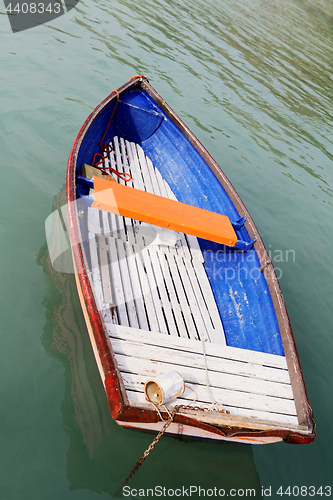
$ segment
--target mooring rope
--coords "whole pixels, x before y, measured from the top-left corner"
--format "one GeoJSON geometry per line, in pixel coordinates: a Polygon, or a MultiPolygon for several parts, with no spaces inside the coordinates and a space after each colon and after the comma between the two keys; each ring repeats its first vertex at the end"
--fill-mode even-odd
{"type": "Polygon", "coordinates": [[[231,413],[229,411],[224,409],[224,407],[221,403],[217,403],[212,393],[211,388],[209,381],[208,368],[207,363],[207,359],[205,345],[203,338],[201,339],[202,343],[204,359],[204,363],[206,378],[206,385],[210,399],[211,403],[211,408],[210,406],[209,411],[213,411],[215,410],[222,413],[226,412],[227,414],[231,413]]]}
{"type": "Polygon", "coordinates": [[[93,157],[92,163],[92,167],[98,168],[100,170],[105,173],[106,170],[110,170],[121,179],[126,182],[130,181],[133,177],[128,173],[122,173],[114,169],[110,165],[109,167],[103,166],[99,166],[104,163],[104,162],[107,157],[107,155],[113,151],[113,147],[109,144],[104,142],[105,138],[118,105],[119,99],[119,93],[117,90],[113,90],[110,94],[110,97],[114,93],[116,93],[116,102],[113,110],[110,116],[107,126],[99,144],[101,153],[95,153],[93,157]],[[96,163],[96,157],[102,158],[96,163]]]}

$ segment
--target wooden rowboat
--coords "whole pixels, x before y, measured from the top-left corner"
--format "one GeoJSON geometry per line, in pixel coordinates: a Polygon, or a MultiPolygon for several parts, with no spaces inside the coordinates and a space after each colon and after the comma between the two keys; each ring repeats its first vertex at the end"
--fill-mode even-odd
{"type": "Polygon", "coordinates": [[[109,96],[94,109],[79,131],[70,154],[67,173],[67,207],[69,232],[78,290],[93,349],[109,403],[111,414],[120,426],[155,432],[161,430],[171,411],[178,406],[166,433],[206,439],[253,444],[271,443],[283,440],[290,443],[308,443],[315,439],[315,425],[308,400],[287,311],[271,260],[250,215],[228,179],[202,145],[143,76],[136,76],[109,96]],[[147,395],[147,381],[165,379],[176,372],[182,377],[185,389],[163,406],[147,395]]]}

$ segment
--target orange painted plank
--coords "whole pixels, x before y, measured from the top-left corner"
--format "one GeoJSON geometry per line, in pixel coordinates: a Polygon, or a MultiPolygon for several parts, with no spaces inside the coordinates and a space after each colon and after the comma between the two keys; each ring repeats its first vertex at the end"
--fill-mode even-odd
{"type": "Polygon", "coordinates": [[[237,241],[237,237],[229,218],[226,216],[193,206],[166,198],[117,183],[111,183],[110,181],[97,177],[93,177],[94,184],[95,198],[92,206],[96,208],[148,223],[209,240],[230,246],[234,246],[237,241]]]}

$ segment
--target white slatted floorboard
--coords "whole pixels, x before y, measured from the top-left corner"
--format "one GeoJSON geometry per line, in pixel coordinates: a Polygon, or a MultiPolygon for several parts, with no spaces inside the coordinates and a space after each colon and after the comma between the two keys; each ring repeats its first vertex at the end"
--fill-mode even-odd
{"type": "MultiPolygon", "coordinates": [[[[108,270],[96,270],[91,274],[99,287],[102,283],[103,304],[109,304],[112,297],[117,308],[117,323],[145,330],[157,331],[174,336],[207,341],[225,345],[225,338],[222,324],[209,281],[203,266],[203,257],[196,238],[173,232],[176,244],[151,243],[151,239],[147,240],[139,222],[119,215],[105,213],[93,208],[88,208],[88,220],[90,251],[92,255],[98,255],[100,264],[104,263],[105,252],[98,247],[105,242],[108,250],[108,270]],[[109,273],[112,290],[110,294],[106,273],[109,273]],[[100,237],[101,232],[106,239],[100,237]]],[[[127,185],[169,198],[176,199],[169,186],[145,155],[140,146],[116,137],[113,144],[113,149],[105,163],[123,173],[130,173],[133,179],[127,185]]],[[[156,228],[157,232],[166,234],[161,228],[156,228]]],[[[123,184],[123,180],[115,176],[116,180],[123,184]]]]}
{"type": "MultiPolygon", "coordinates": [[[[297,417],[285,357],[226,347],[222,323],[203,264],[204,260],[196,237],[176,233],[178,240],[176,245],[165,245],[151,242],[140,228],[142,224],[131,219],[88,208],[88,228],[93,280],[97,296],[108,330],[130,403],[136,405],[146,405],[143,389],[145,380],[153,376],[175,370],[182,374],[187,386],[184,396],[177,399],[177,404],[190,404],[194,398],[194,406],[208,408],[214,400],[235,415],[297,426],[297,417]],[[116,304],[116,315],[112,315],[110,310],[116,304]]],[[[131,173],[132,179],[127,185],[172,199],[176,199],[170,188],[139,145],[115,137],[112,151],[104,163],[122,172],[131,173]]]]}
{"type": "Polygon", "coordinates": [[[205,343],[205,355],[201,342],[186,339],[172,337],[117,325],[107,324],[112,345],[120,369],[130,403],[142,406],[147,404],[144,395],[144,381],[175,370],[183,376],[186,386],[186,392],[172,404],[184,404],[197,406],[205,408],[211,407],[212,401],[220,404],[233,415],[267,420],[284,424],[297,425],[296,410],[285,357],[255,352],[213,344],[205,343]],[[207,366],[209,387],[208,389],[205,366],[207,366]]]}

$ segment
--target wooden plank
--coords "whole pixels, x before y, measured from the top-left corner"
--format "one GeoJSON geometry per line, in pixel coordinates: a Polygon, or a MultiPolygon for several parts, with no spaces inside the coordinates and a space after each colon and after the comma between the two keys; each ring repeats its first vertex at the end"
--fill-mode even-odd
{"type": "Polygon", "coordinates": [[[178,335],[181,337],[187,338],[187,330],[183,319],[182,312],[182,307],[178,301],[177,294],[178,290],[174,289],[176,288],[174,282],[170,273],[170,270],[166,259],[166,255],[159,251],[155,251],[155,249],[150,249],[150,255],[153,251],[157,257],[159,261],[168,294],[170,303],[174,317],[176,326],[178,331],[178,335]]]}
{"type": "Polygon", "coordinates": [[[141,147],[141,146],[133,144],[132,148],[133,152],[133,155],[135,151],[138,159],[138,164],[140,168],[142,175],[145,187],[147,192],[154,194],[154,189],[152,183],[152,182],[148,169],[146,161],[145,155],[141,147]]]}
{"type": "Polygon", "coordinates": [[[159,196],[127,186],[117,183],[111,183],[110,181],[94,176],[94,201],[92,205],[94,207],[152,224],[191,235],[231,246],[235,245],[237,241],[237,237],[232,225],[228,217],[214,212],[159,196]]]}
{"type": "MultiPolygon", "coordinates": [[[[189,260],[191,260],[191,256],[188,247],[187,242],[183,233],[178,233],[179,235],[180,247],[177,247],[177,249],[176,254],[180,255],[188,259],[189,260]]],[[[175,201],[178,201],[176,197],[172,191],[168,183],[164,180],[164,184],[166,192],[168,198],[175,201]]],[[[193,238],[195,238],[196,239],[194,235],[193,238]]]]}
{"type": "Polygon", "coordinates": [[[106,152],[102,155],[104,155],[104,160],[103,164],[105,168],[108,168],[110,166],[110,162],[106,152]]]}
{"type": "MultiPolygon", "coordinates": [[[[270,412],[266,412],[255,410],[235,407],[227,405],[223,405],[226,410],[230,411],[230,415],[207,411],[203,414],[195,411],[189,411],[189,417],[203,421],[207,421],[216,425],[226,423],[226,425],[235,425],[234,419],[238,417],[244,417],[252,420],[249,422],[240,422],[240,427],[247,427],[252,429],[259,427],[257,421],[267,422],[271,427],[271,422],[275,422],[280,425],[288,425],[298,427],[298,420],[296,416],[286,415],[270,412]]],[[[128,386],[126,391],[130,405],[137,406],[144,408],[150,409],[153,407],[145,399],[144,393],[131,390],[128,386]]],[[[190,393],[189,392],[188,399],[180,397],[166,405],[167,407],[172,408],[176,405],[192,405],[190,393]]],[[[208,406],[205,402],[195,401],[194,406],[200,407],[206,409],[208,406]]],[[[181,410],[182,413],[186,411],[181,410]]]]}
{"type": "Polygon", "coordinates": [[[88,228],[88,232],[89,232],[93,234],[99,234],[101,231],[100,223],[100,219],[99,215],[100,211],[96,208],[88,207],[87,222],[88,228]]]}
{"type": "Polygon", "coordinates": [[[95,198],[92,206],[96,208],[128,217],[176,231],[191,234],[195,236],[227,245],[234,246],[237,241],[237,236],[228,217],[214,212],[159,196],[127,186],[117,183],[111,183],[110,181],[93,176],[94,184],[95,198]]]}
{"type": "MultiPolygon", "coordinates": [[[[125,219],[123,216],[116,214],[102,211],[102,213],[107,214],[108,216],[108,222],[111,236],[115,238],[116,239],[120,239],[125,242],[127,239],[128,227],[127,229],[125,219]]],[[[126,219],[130,222],[128,222],[129,226],[130,227],[132,223],[132,219],[126,219]]]]}
{"type": "Polygon", "coordinates": [[[109,270],[109,266],[107,253],[106,242],[104,234],[96,234],[97,241],[97,245],[99,258],[99,265],[104,302],[108,304],[113,305],[114,303],[112,295],[110,277],[109,270]]]}
{"type": "Polygon", "coordinates": [[[203,349],[201,352],[195,353],[188,351],[182,351],[176,348],[171,349],[167,347],[157,346],[132,341],[130,338],[119,338],[111,336],[112,345],[114,344],[116,352],[119,354],[131,356],[133,355],[137,358],[148,359],[159,362],[160,361],[167,363],[176,364],[180,367],[187,366],[200,369],[204,369],[207,365],[207,370],[224,374],[235,375],[251,379],[264,380],[275,383],[285,385],[290,387],[290,380],[287,371],[269,367],[260,366],[220,357],[205,355],[203,349]]]}
{"type": "Polygon", "coordinates": [[[97,298],[99,307],[102,308],[102,304],[104,303],[103,297],[101,280],[100,273],[98,258],[97,245],[94,233],[88,232],[88,237],[90,254],[91,264],[91,274],[93,283],[95,288],[96,298],[97,298]]]}
{"type": "Polygon", "coordinates": [[[175,256],[170,253],[166,255],[171,272],[172,276],[172,280],[174,281],[177,292],[178,297],[180,302],[183,315],[185,319],[186,329],[188,332],[188,337],[194,339],[198,339],[198,334],[193,320],[192,313],[185,294],[182,282],[181,282],[179,274],[178,269],[175,262],[175,256]]]}
{"type": "Polygon", "coordinates": [[[143,297],[140,280],[136,263],[135,255],[133,249],[132,244],[125,242],[124,246],[127,262],[133,293],[137,314],[138,319],[141,330],[149,330],[146,312],[143,297]]]}
{"type": "MultiPolygon", "coordinates": [[[[123,168],[122,172],[124,173],[128,173],[131,175],[130,167],[128,161],[126,147],[125,142],[123,138],[119,138],[120,148],[121,156],[122,158],[123,168]]],[[[132,179],[128,181],[127,180],[127,185],[133,186],[133,184],[132,179]]]]}
{"type": "Polygon", "coordinates": [[[143,294],[147,315],[149,326],[149,330],[155,331],[159,331],[160,328],[161,333],[167,334],[167,330],[162,312],[160,310],[160,315],[163,320],[160,327],[159,324],[156,309],[159,305],[159,300],[156,289],[155,290],[156,297],[154,301],[154,290],[151,290],[147,272],[144,267],[143,258],[140,252],[133,251],[135,258],[143,294]]]}
{"type": "Polygon", "coordinates": [[[155,169],[151,161],[147,156],[146,159],[146,163],[149,174],[152,182],[153,190],[152,192],[157,195],[161,195],[161,193],[157,179],[155,169]]]}
{"type": "Polygon", "coordinates": [[[141,171],[139,167],[137,159],[133,154],[132,145],[129,141],[125,140],[126,149],[128,154],[129,163],[131,171],[133,186],[135,188],[139,190],[145,191],[145,188],[144,183],[142,177],[141,171]]]}
{"type": "Polygon", "coordinates": [[[116,244],[116,240],[113,236],[108,236],[107,239],[109,251],[110,261],[110,270],[113,288],[113,295],[115,303],[117,307],[117,311],[119,322],[122,326],[127,327],[129,326],[129,323],[127,311],[125,304],[125,298],[122,283],[121,275],[119,265],[117,248],[116,244]]]}
{"type": "MultiPolygon", "coordinates": [[[[156,346],[166,347],[172,349],[176,348],[181,351],[202,354],[202,344],[192,339],[187,339],[165,336],[157,332],[150,332],[148,335],[147,332],[142,332],[138,329],[129,328],[118,325],[110,325],[109,334],[113,337],[130,339],[134,342],[139,342],[156,346]]],[[[285,357],[272,354],[226,346],[205,342],[205,348],[207,356],[228,359],[261,366],[276,368],[283,373],[284,370],[288,376],[288,370],[285,357]]]]}
{"type": "MultiPolygon", "coordinates": [[[[115,153],[113,149],[109,153],[109,158],[110,166],[115,170],[117,170],[117,167],[115,159],[115,153]]],[[[112,177],[113,177],[116,181],[118,177],[111,171],[110,173],[112,177]]],[[[113,146],[111,143],[110,145],[113,147],[113,146]]]]}
{"type": "MultiPolygon", "coordinates": [[[[251,409],[257,411],[271,412],[286,415],[296,416],[296,410],[294,401],[280,398],[276,398],[269,396],[265,396],[214,387],[209,387],[215,401],[222,405],[251,409]]],[[[135,390],[139,392],[143,391],[143,384],[149,378],[132,373],[125,373],[121,371],[122,376],[124,383],[126,389],[135,390]]],[[[195,390],[198,397],[198,401],[208,404],[211,404],[207,387],[200,385],[195,385],[195,390]]]]}
{"type": "Polygon", "coordinates": [[[152,268],[154,273],[156,286],[160,297],[161,303],[166,320],[166,325],[168,329],[169,334],[174,336],[178,335],[177,329],[172,310],[171,304],[169,299],[165,281],[164,277],[156,251],[152,246],[147,247],[147,251],[151,261],[152,268]]]}
{"type": "MultiPolygon", "coordinates": [[[[113,140],[114,146],[115,156],[116,166],[116,170],[121,173],[124,172],[124,171],[121,154],[120,153],[118,138],[116,135],[113,140]]],[[[116,176],[118,177],[117,180],[120,184],[125,185],[125,181],[120,177],[116,176]]]]}
{"type": "Polygon", "coordinates": [[[198,241],[196,237],[187,234],[185,237],[187,241],[189,248],[191,254],[192,260],[196,261],[200,263],[204,263],[204,258],[198,241]]]}
{"type": "MultiPolygon", "coordinates": [[[[148,353],[142,353],[143,349],[142,346],[113,339],[112,344],[117,360],[119,368],[122,372],[135,373],[142,376],[149,377],[154,377],[166,374],[171,371],[177,371],[182,375],[186,383],[192,384],[195,390],[197,385],[203,385],[207,392],[207,398],[209,398],[207,387],[204,357],[201,357],[201,366],[193,366],[187,357],[182,363],[179,363],[179,355],[173,359],[169,355],[168,360],[164,359],[164,353],[162,349],[144,346],[148,353]]],[[[209,369],[209,386],[219,388],[285,399],[293,400],[293,395],[291,385],[249,377],[238,374],[229,374],[209,369]]]]}
{"type": "Polygon", "coordinates": [[[161,174],[158,169],[155,168],[155,171],[156,177],[160,191],[160,196],[168,198],[168,194],[166,188],[166,184],[161,174]]]}
{"type": "Polygon", "coordinates": [[[101,312],[104,319],[107,324],[112,324],[113,318],[110,309],[110,305],[104,302],[101,280],[99,265],[98,260],[97,245],[95,237],[93,233],[88,232],[88,236],[89,248],[91,264],[91,277],[92,283],[95,293],[96,304],[98,308],[101,312]]]}
{"type": "Polygon", "coordinates": [[[152,300],[156,314],[159,326],[157,331],[161,332],[163,334],[168,335],[168,327],[166,323],[166,318],[163,311],[161,299],[161,296],[158,289],[156,278],[151,259],[150,255],[147,248],[142,246],[136,245],[134,248],[138,265],[138,268],[140,265],[141,272],[145,271],[147,278],[148,282],[151,292],[152,300]]]}
{"type": "MultiPolygon", "coordinates": [[[[135,221],[132,219],[127,218],[126,220],[125,218],[126,232],[128,237],[128,241],[132,244],[136,244],[136,240],[135,221]]],[[[119,139],[120,143],[120,147],[123,166],[123,168],[122,172],[124,173],[128,173],[132,176],[131,171],[129,166],[128,161],[125,143],[124,139],[121,138],[119,139]]],[[[129,186],[133,186],[133,182],[132,179],[126,183],[129,186]]]]}
{"type": "Polygon", "coordinates": [[[129,273],[125,251],[124,247],[124,243],[121,239],[116,239],[116,245],[117,249],[119,266],[122,284],[129,321],[131,327],[138,328],[139,324],[134,299],[129,273]]]}
{"type": "Polygon", "coordinates": [[[209,330],[202,316],[201,309],[202,303],[201,305],[200,299],[198,302],[193,291],[193,287],[191,282],[189,278],[185,267],[182,258],[176,256],[176,261],[181,281],[182,281],[184,291],[191,308],[191,310],[198,334],[194,337],[198,340],[210,341],[212,340],[209,335],[209,330]]]}
{"type": "Polygon", "coordinates": [[[226,341],[223,326],[213,293],[206,273],[201,263],[197,261],[194,264],[194,262],[183,259],[189,278],[192,284],[193,288],[198,304],[200,304],[200,310],[205,320],[206,325],[211,325],[211,327],[207,327],[212,342],[226,345],[226,341]]]}
{"type": "Polygon", "coordinates": [[[113,238],[118,239],[118,238],[123,239],[124,237],[123,230],[120,230],[118,226],[123,227],[123,226],[119,224],[119,219],[122,219],[122,217],[118,215],[114,214],[109,214],[109,221],[110,225],[111,233],[110,233],[113,238]]]}
{"type": "Polygon", "coordinates": [[[104,235],[106,236],[110,235],[111,231],[109,220],[109,214],[106,212],[102,211],[101,213],[102,217],[102,230],[104,235]]]}
{"type": "MultiPolygon", "coordinates": [[[[120,146],[118,137],[114,137],[114,145],[117,163],[117,170],[121,173],[130,173],[130,169],[128,163],[125,145],[123,139],[120,139],[120,146]]],[[[135,243],[135,235],[133,225],[133,220],[125,216],[122,221],[119,217],[119,223],[123,224],[124,234],[129,242],[133,244],[135,243]]],[[[118,177],[118,182],[123,185],[125,185],[125,181],[122,178],[118,177]]],[[[126,185],[133,187],[132,179],[128,181],[127,180],[126,185]]]]}

